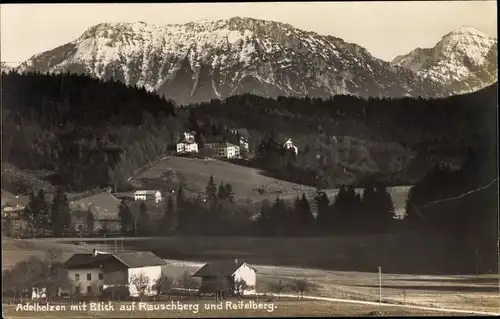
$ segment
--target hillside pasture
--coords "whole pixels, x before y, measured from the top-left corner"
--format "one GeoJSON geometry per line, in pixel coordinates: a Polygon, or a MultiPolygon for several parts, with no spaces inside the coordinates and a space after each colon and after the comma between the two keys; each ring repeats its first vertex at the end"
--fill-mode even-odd
{"type": "MultiPolygon", "coordinates": [[[[214,159],[197,159],[178,157],[169,157],[144,170],[130,181],[142,189],[159,189],[171,191],[176,189],[182,184],[186,191],[192,195],[203,193],[209,178],[212,174],[217,185],[221,182],[230,183],[238,200],[242,202],[254,202],[266,199],[273,200],[279,195],[281,199],[289,201],[304,193],[311,199],[316,192],[316,188],[277,179],[266,176],[259,170],[214,159]],[[258,188],[264,189],[264,193],[260,195],[258,188]]],[[[410,186],[394,187],[390,189],[396,210],[404,207],[410,186]]],[[[325,192],[332,201],[338,190],[334,189],[326,189],[325,192]]],[[[361,192],[361,188],[356,191],[361,192]]]]}
{"type": "Polygon", "coordinates": [[[73,253],[91,252],[91,248],[83,247],[75,245],[61,244],[53,242],[49,242],[42,239],[26,240],[14,239],[6,237],[2,237],[2,269],[13,267],[18,262],[25,260],[31,257],[43,258],[47,255],[48,251],[52,251],[60,256],[61,260],[67,260],[73,253]]]}

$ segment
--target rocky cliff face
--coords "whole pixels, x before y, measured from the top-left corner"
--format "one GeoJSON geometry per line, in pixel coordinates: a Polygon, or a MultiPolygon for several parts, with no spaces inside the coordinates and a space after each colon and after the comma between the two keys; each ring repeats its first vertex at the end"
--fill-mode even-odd
{"type": "Polygon", "coordinates": [[[446,35],[432,48],[428,48],[424,49],[418,48],[414,50],[406,55],[396,57],[392,62],[392,65],[406,68],[414,72],[418,75],[437,83],[444,88],[444,90],[455,94],[475,91],[485,87],[497,81],[497,73],[498,69],[497,60],[497,39],[471,27],[462,27],[446,35]]]}
{"type": "Polygon", "coordinates": [[[65,72],[83,73],[102,79],[114,79],[155,91],[182,104],[217,98],[223,98],[236,94],[251,93],[270,97],[285,96],[303,96],[328,97],[335,94],[350,94],[364,97],[375,96],[435,96],[446,94],[432,79],[423,79],[410,70],[375,58],[364,48],[331,36],[324,36],[297,29],[287,24],[246,18],[233,18],[228,20],[205,21],[180,25],[152,25],[140,22],[136,23],[101,24],[89,28],[78,39],[49,51],[34,56],[19,66],[18,71],[65,72]]]}

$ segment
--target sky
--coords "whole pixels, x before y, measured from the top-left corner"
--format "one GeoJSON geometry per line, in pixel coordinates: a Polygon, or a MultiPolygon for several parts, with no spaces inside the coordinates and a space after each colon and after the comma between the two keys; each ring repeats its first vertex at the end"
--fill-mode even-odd
{"type": "Polygon", "coordinates": [[[373,56],[389,61],[398,55],[405,54],[418,47],[433,47],[446,34],[462,26],[474,27],[492,36],[497,36],[497,8],[495,0],[483,0],[479,1],[394,1],[380,2],[376,1],[358,2],[311,2],[211,3],[115,4],[0,4],[0,60],[13,63],[25,61],[35,54],[51,49],[76,39],[89,27],[104,22],[143,22],[157,24],[185,23],[204,19],[213,20],[228,18],[237,16],[285,22],[300,29],[317,32],[322,35],[331,35],[365,47],[373,56]]]}

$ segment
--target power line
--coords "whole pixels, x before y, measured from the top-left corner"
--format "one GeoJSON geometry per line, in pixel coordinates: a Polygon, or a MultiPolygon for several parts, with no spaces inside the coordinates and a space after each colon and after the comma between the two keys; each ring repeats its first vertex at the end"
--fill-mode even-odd
{"type": "Polygon", "coordinates": [[[497,181],[498,181],[498,178],[496,178],[489,183],[479,188],[471,190],[458,196],[451,197],[439,200],[434,201],[425,205],[420,207],[421,208],[425,208],[432,205],[439,203],[445,202],[447,201],[459,199],[471,194],[482,190],[489,187],[490,186],[497,181]]]}
{"type": "MultiPolygon", "coordinates": [[[[487,184],[483,186],[469,191],[460,195],[447,198],[434,201],[422,206],[420,206],[420,209],[428,207],[436,204],[453,200],[456,200],[464,197],[476,192],[480,191],[489,187],[493,184],[498,181],[498,178],[496,178],[487,184]]],[[[419,209],[415,204],[411,203],[412,206],[414,207],[416,211],[420,216],[422,218],[427,221],[427,218],[421,213],[419,209]]]]}

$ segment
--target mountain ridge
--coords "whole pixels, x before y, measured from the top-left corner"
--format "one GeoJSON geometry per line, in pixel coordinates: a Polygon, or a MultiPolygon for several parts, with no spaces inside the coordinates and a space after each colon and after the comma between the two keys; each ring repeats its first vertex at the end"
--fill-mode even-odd
{"type": "Polygon", "coordinates": [[[475,28],[468,26],[463,26],[446,34],[432,48],[417,48],[406,54],[395,57],[391,62],[392,65],[396,65],[404,67],[414,72],[424,78],[430,79],[456,94],[478,90],[497,81],[497,39],[475,28]]]}
{"type": "Polygon", "coordinates": [[[222,99],[233,95],[249,93],[268,97],[289,96],[306,96],[327,98],[333,95],[343,94],[364,97],[400,97],[404,96],[437,97],[451,95],[452,90],[443,89],[443,84],[432,78],[426,78],[403,66],[387,62],[372,56],[365,48],[336,37],[298,29],[286,23],[248,18],[235,17],[227,19],[162,25],[141,22],[127,23],[101,23],[88,28],[80,37],[57,48],[34,55],[18,67],[17,71],[64,72],[82,73],[105,80],[112,78],[133,86],[140,86],[170,98],[180,104],[194,103],[214,99],[222,99]]]}

